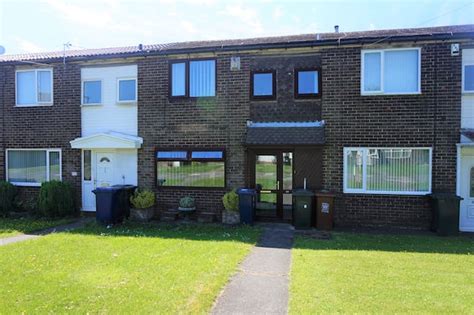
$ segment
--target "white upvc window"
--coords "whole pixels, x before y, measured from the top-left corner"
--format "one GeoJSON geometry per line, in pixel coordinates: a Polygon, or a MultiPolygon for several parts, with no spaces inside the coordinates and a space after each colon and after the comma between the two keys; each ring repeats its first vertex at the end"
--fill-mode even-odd
{"type": "Polygon", "coordinates": [[[468,63],[467,62],[463,64],[462,71],[462,92],[465,93],[474,93],[474,61],[472,61],[468,63]]]}
{"type": "Polygon", "coordinates": [[[432,148],[369,148],[355,147],[353,148],[344,148],[343,185],[344,193],[387,194],[410,195],[423,195],[431,193],[432,152],[432,148]]]}
{"type": "Polygon", "coordinates": [[[38,69],[17,70],[15,75],[16,99],[16,106],[31,106],[52,105],[53,101],[53,70],[49,68],[42,68],[38,69]]]}
{"type": "Polygon", "coordinates": [[[42,182],[54,180],[62,180],[61,165],[61,149],[6,149],[6,177],[8,181],[15,185],[22,186],[40,186],[42,182]]]}
{"type": "Polygon", "coordinates": [[[93,79],[89,79],[87,80],[83,80],[82,83],[82,105],[101,105],[102,103],[102,81],[99,79],[95,80],[93,79]]]}
{"type": "Polygon", "coordinates": [[[361,51],[361,95],[372,95],[421,94],[421,48],[396,48],[398,49],[364,50],[361,51]]]}
{"type": "Polygon", "coordinates": [[[121,78],[117,80],[117,102],[120,103],[132,103],[137,101],[137,93],[138,95],[137,86],[137,79],[135,78],[121,78]]]}

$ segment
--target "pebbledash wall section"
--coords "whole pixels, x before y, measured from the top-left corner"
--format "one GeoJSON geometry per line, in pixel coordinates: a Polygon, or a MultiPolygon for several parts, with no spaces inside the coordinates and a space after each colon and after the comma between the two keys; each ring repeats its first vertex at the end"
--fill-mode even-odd
{"type": "MultiPolygon", "coordinates": [[[[26,66],[3,65],[0,69],[0,82],[2,89],[0,95],[0,100],[2,107],[2,144],[0,158],[1,163],[0,172],[1,179],[5,179],[6,173],[5,168],[6,162],[5,150],[18,148],[25,149],[48,149],[57,148],[61,149],[62,179],[71,183],[76,187],[78,202],[80,202],[81,164],[81,157],[80,150],[72,150],[69,141],[81,136],[81,121],[80,102],[81,88],[80,67],[75,64],[65,64],[59,63],[47,68],[53,68],[53,106],[15,107],[15,71],[19,69],[38,68],[36,67],[26,66]],[[77,172],[77,176],[72,176],[72,172],[77,172]]],[[[34,199],[39,191],[39,187],[19,187],[20,198],[26,201],[30,201],[34,199]]]]}
{"type": "Polygon", "coordinates": [[[326,122],[325,131],[327,144],[324,148],[324,188],[337,192],[335,216],[337,225],[383,225],[428,228],[431,218],[431,210],[427,196],[376,195],[366,194],[343,194],[343,146],[417,147],[433,147],[432,172],[432,191],[456,192],[456,144],[459,140],[461,105],[461,56],[451,56],[449,43],[425,44],[421,43],[412,44],[413,47],[421,47],[421,95],[361,96],[360,89],[360,74],[361,52],[360,48],[338,48],[325,50],[322,60],[323,68],[323,96],[322,117],[326,122]]]}

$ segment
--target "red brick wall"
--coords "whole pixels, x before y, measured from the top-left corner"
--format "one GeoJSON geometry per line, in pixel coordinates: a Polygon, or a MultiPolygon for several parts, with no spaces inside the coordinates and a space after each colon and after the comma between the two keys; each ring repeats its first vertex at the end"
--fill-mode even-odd
{"type": "MultiPolygon", "coordinates": [[[[53,106],[26,107],[15,107],[15,66],[1,66],[0,71],[0,85],[1,91],[0,96],[3,107],[3,141],[0,156],[0,177],[5,180],[5,161],[3,157],[6,148],[60,148],[62,152],[62,176],[64,181],[72,182],[76,188],[79,198],[81,186],[81,169],[80,150],[72,150],[69,141],[81,136],[81,123],[80,100],[81,88],[80,67],[73,64],[54,64],[53,69],[53,84],[54,102],[53,106]],[[71,172],[78,172],[78,177],[71,176],[71,172]],[[5,81],[2,86],[2,77],[5,81]]],[[[20,188],[20,193],[30,195],[38,192],[40,188],[20,188]]]]}

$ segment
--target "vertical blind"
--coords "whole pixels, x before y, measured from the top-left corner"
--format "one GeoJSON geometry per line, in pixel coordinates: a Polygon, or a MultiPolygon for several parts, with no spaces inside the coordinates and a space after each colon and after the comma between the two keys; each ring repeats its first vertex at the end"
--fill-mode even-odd
{"type": "Polygon", "coordinates": [[[384,54],[384,92],[391,93],[397,92],[401,93],[408,92],[414,92],[418,91],[418,50],[395,50],[393,51],[386,51],[384,54]]]}
{"type": "Polygon", "coordinates": [[[364,56],[364,91],[381,91],[381,52],[375,52],[373,53],[365,53],[364,56]]]}
{"type": "Polygon", "coordinates": [[[10,182],[33,183],[40,183],[46,181],[47,179],[46,151],[23,151],[8,151],[8,179],[10,182]]]}
{"type": "Polygon", "coordinates": [[[299,71],[298,74],[298,94],[316,94],[319,92],[318,89],[319,86],[318,81],[318,71],[299,71]]]}
{"type": "Polygon", "coordinates": [[[204,97],[215,96],[216,75],[215,74],[215,60],[205,60],[203,61],[193,61],[189,62],[190,72],[190,97],[204,97]]]}
{"type": "Polygon", "coordinates": [[[430,149],[426,148],[358,148],[354,149],[345,149],[345,189],[363,192],[371,192],[418,193],[426,193],[430,192],[430,182],[431,160],[430,149]]]}
{"type": "Polygon", "coordinates": [[[37,90],[38,96],[38,102],[51,102],[52,100],[52,91],[51,72],[49,71],[38,71],[37,74],[37,82],[38,92],[37,90]]]}

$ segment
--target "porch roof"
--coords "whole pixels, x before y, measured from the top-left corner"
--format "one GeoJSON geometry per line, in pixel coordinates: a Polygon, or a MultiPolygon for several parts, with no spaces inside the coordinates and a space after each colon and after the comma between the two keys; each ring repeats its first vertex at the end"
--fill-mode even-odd
{"type": "Polygon", "coordinates": [[[312,121],[308,122],[249,122],[247,126],[246,145],[321,145],[325,143],[324,126],[324,121],[312,121]]]}
{"type": "Polygon", "coordinates": [[[461,146],[470,146],[474,145],[474,129],[462,129],[461,132],[461,140],[459,144],[461,146]]]}
{"type": "Polygon", "coordinates": [[[71,141],[70,142],[72,148],[79,149],[100,149],[104,148],[125,149],[136,149],[140,148],[144,140],[140,137],[130,135],[116,132],[107,132],[105,133],[99,133],[84,137],[77,138],[71,141]]]}

